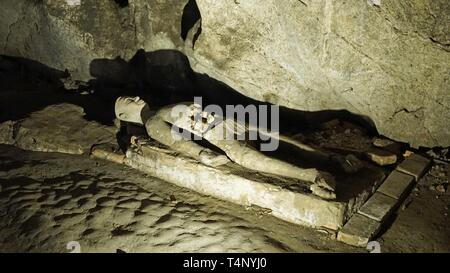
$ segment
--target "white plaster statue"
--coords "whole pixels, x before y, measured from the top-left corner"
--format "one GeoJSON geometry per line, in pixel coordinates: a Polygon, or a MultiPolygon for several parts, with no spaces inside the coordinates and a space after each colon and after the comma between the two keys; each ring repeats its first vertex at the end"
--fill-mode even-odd
{"type": "MultiPolygon", "coordinates": [[[[235,120],[214,116],[204,112],[196,105],[192,103],[185,103],[163,107],[156,112],[152,112],[147,104],[138,97],[119,97],[115,105],[115,112],[118,120],[144,125],[149,136],[153,139],[183,154],[191,157],[207,165],[215,167],[226,163],[230,160],[246,168],[260,172],[298,179],[310,183],[310,189],[316,195],[326,199],[335,199],[335,180],[331,174],[312,168],[301,168],[292,164],[267,156],[243,141],[235,139],[224,138],[224,133],[239,134],[248,129],[248,125],[238,124],[235,120]],[[219,154],[188,139],[175,136],[172,129],[174,125],[206,140],[224,152],[227,156],[219,154]],[[197,114],[201,116],[200,122],[194,118],[197,114]],[[179,108],[174,111],[174,106],[179,108]]],[[[280,134],[279,138],[304,149],[313,149],[301,143],[280,134]]]]}

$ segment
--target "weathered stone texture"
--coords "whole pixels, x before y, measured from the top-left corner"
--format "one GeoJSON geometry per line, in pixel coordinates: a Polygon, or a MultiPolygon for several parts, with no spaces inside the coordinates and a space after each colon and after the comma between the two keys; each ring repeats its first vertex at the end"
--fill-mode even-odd
{"type": "Polygon", "coordinates": [[[450,146],[450,30],[450,2],[446,0],[381,1],[380,5],[369,5],[367,1],[297,0],[238,1],[220,0],[196,0],[201,14],[201,33],[192,50],[195,28],[184,42],[181,37],[183,10],[188,1],[130,0],[128,6],[122,8],[114,1],[85,0],[79,5],[68,6],[66,0],[47,0],[43,1],[19,0],[15,1],[3,1],[0,13],[0,53],[33,59],[57,69],[68,69],[74,78],[87,80],[91,77],[90,64],[93,59],[113,59],[119,56],[128,61],[140,47],[147,51],[162,49],[174,49],[184,52],[197,72],[206,73],[249,97],[301,110],[312,111],[331,109],[344,109],[371,118],[381,134],[393,139],[410,143],[414,146],[450,146]]]}
{"type": "Polygon", "coordinates": [[[23,57],[35,60],[60,70],[68,69],[75,79],[87,80],[93,77],[90,68],[91,61],[95,59],[112,59],[119,57],[128,60],[135,54],[138,49],[143,48],[149,51],[160,49],[175,49],[183,42],[180,36],[181,18],[183,8],[187,1],[173,1],[169,4],[164,1],[147,1],[141,0],[129,1],[129,6],[122,7],[112,0],[103,1],[91,0],[83,0],[80,5],[68,5],[66,0],[46,0],[42,1],[26,0],[2,1],[2,7],[0,19],[0,54],[23,57]]]}
{"type": "Polygon", "coordinates": [[[395,199],[378,192],[374,193],[369,199],[360,209],[358,213],[365,216],[370,218],[379,222],[383,222],[395,209],[399,200],[395,199]]]}
{"type": "Polygon", "coordinates": [[[360,214],[355,214],[345,225],[339,232],[337,236],[337,240],[345,243],[351,245],[361,247],[366,247],[370,240],[378,233],[381,228],[381,224],[377,221],[360,214]]]}
{"type": "Polygon", "coordinates": [[[384,182],[378,189],[377,191],[387,196],[391,197],[395,199],[400,200],[408,193],[411,187],[414,182],[414,177],[403,173],[396,170],[394,170],[388,177],[384,182]]]}
{"type": "Polygon", "coordinates": [[[83,118],[85,114],[83,108],[72,104],[64,104],[55,105],[49,106],[40,111],[34,112],[26,119],[12,123],[10,121],[0,124],[0,129],[6,133],[0,133],[0,144],[14,144],[18,147],[27,150],[49,152],[57,152],[73,154],[89,154],[93,145],[107,143],[115,143],[115,128],[102,125],[92,121],[88,121],[83,118]]]}
{"type": "Polygon", "coordinates": [[[418,181],[428,169],[431,163],[432,162],[428,159],[422,156],[417,154],[413,154],[405,159],[401,164],[397,166],[397,170],[406,174],[414,176],[415,180],[418,181]]]}
{"type": "Polygon", "coordinates": [[[210,74],[250,97],[298,109],[313,111],[327,109],[347,109],[355,113],[370,117],[375,123],[380,132],[394,139],[408,142],[415,146],[450,146],[450,117],[448,113],[450,106],[450,57],[448,45],[449,33],[443,30],[450,25],[450,5],[448,1],[415,0],[402,3],[398,1],[381,1],[380,7],[367,5],[367,1],[340,1],[324,0],[320,1],[272,0],[262,2],[254,0],[245,1],[197,0],[202,16],[202,32],[196,44],[192,57],[195,70],[210,74]]]}

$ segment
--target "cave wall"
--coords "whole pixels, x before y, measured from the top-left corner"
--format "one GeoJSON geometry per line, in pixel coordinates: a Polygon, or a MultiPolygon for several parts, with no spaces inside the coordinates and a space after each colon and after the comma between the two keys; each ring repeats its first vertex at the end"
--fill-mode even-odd
{"type": "Polygon", "coordinates": [[[180,35],[180,28],[183,9],[188,1],[134,0],[129,1],[115,0],[7,0],[0,0],[2,8],[0,12],[0,54],[28,58],[61,70],[68,69],[75,79],[87,81],[92,78],[90,67],[91,61],[95,59],[114,59],[118,57],[127,60],[131,59],[135,54],[137,50],[142,48],[148,51],[152,51],[160,49],[179,49],[184,43],[180,35]]]}
{"type": "Polygon", "coordinates": [[[298,109],[313,111],[324,109],[345,109],[370,117],[381,133],[395,139],[408,142],[415,146],[450,145],[450,52],[450,2],[446,0],[382,1],[380,6],[371,6],[365,0],[351,1],[324,0],[320,1],[277,0],[255,1],[197,0],[202,16],[202,33],[196,43],[192,61],[194,70],[207,73],[249,96],[262,100],[298,109]]]}
{"type": "Polygon", "coordinates": [[[91,77],[90,64],[93,59],[119,57],[128,60],[141,48],[147,51],[162,49],[180,50],[188,57],[194,70],[222,81],[243,94],[252,98],[306,111],[330,109],[343,109],[372,118],[380,133],[397,140],[408,142],[414,146],[450,146],[450,4],[449,0],[373,1],[361,0],[349,1],[327,0],[196,0],[202,19],[187,34],[182,35],[182,20],[188,0],[130,0],[124,5],[114,0],[81,0],[79,5],[69,4],[70,0],[0,0],[2,7],[0,19],[0,54],[25,57],[36,60],[57,69],[68,69],[74,78],[86,80],[91,77]]]}

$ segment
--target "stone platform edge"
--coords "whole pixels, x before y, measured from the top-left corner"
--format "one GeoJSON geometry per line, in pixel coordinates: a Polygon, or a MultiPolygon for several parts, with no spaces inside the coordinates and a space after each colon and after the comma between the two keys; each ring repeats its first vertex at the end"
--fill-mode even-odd
{"type": "Polygon", "coordinates": [[[177,185],[204,194],[241,205],[248,206],[254,205],[271,210],[271,215],[289,222],[309,227],[330,229],[336,231],[342,227],[345,219],[347,204],[339,202],[324,200],[311,194],[293,192],[271,184],[255,181],[221,170],[207,166],[185,157],[175,156],[167,153],[148,150],[144,156],[130,149],[126,154],[124,161],[126,165],[177,185]]]}
{"type": "Polygon", "coordinates": [[[418,154],[413,154],[400,163],[390,174],[371,197],[361,207],[358,212],[351,217],[339,231],[337,235],[337,240],[347,244],[359,247],[365,247],[376,237],[387,221],[398,209],[410,193],[414,185],[420,178],[424,176],[432,161],[418,154]]]}

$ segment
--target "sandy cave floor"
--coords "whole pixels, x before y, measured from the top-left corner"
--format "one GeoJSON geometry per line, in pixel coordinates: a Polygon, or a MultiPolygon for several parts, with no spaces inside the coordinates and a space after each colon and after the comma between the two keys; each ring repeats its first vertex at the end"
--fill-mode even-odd
{"type": "MultiPolygon", "coordinates": [[[[247,208],[196,193],[146,175],[124,166],[88,157],[51,153],[29,152],[0,144],[0,252],[68,252],[66,246],[69,241],[79,241],[82,252],[115,252],[119,249],[128,252],[366,252],[365,249],[351,247],[333,240],[323,232],[288,223],[266,214],[259,209],[247,208]]],[[[405,206],[388,229],[378,239],[384,252],[450,252],[449,192],[438,195],[431,185],[437,182],[433,168],[418,184],[405,206]]],[[[439,166],[445,170],[448,166],[439,166]]]]}

